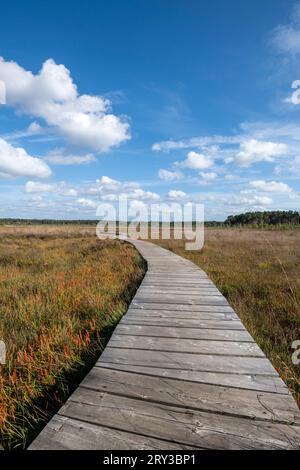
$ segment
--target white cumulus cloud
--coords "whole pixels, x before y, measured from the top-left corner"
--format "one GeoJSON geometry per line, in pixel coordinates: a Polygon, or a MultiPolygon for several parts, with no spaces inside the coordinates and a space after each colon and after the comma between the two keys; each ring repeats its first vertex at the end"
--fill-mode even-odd
{"type": "Polygon", "coordinates": [[[280,182],[260,180],[258,180],[250,182],[250,186],[251,186],[256,189],[258,189],[265,192],[286,193],[291,193],[292,189],[286,183],[280,182]]]}
{"type": "Polygon", "coordinates": [[[12,177],[23,176],[28,177],[32,177],[45,178],[51,176],[51,171],[47,164],[40,159],[29,155],[24,148],[19,147],[15,147],[0,137],[0,172],[4,175],[12,177]]]}
{"type": "Polygon", "coordinates": [[[56,64],[53,59],[49,59],[44,62],[40,71],[36,74],[26,70],[15,62],[7,61],[0,57],[0,79],[4,82],[6,90],[6,103],[17,108],[21,112],[44,120],[50,126],[57,130],[57,132],[73,144],[93,149],[99,152],[103,152],[129,139],[129,125],[126,120],[111,113],[111,105],[110,101],[100,96],[80,95],[68,69],[63,65],[56,64]]]}
{"type": "Polygon", "coordinates": [[[210,157],[203,155],[205,154],[198,153],[194,151],[190,151],[187,155],[187,156],[186,160],[182,163],[182,166],[184,166],[188,168],[197,170],[198,169],[206,169],[212,167],[214,163],[212,159],[210,157]]]}
{"type": "Polygon", "coordinates": [[[224,159],[226,163],[229,163],[235,161],[239,166],[244,167],[248,167],[254,163],[259,162],[274,162],[275,157],[283,155],[287,152],[287,148],[286,144],[276,142],[268,141],[262,141],[255,139],[244,140],[244,141],[240,143],[240,150],[235,156],[224,159]]]}

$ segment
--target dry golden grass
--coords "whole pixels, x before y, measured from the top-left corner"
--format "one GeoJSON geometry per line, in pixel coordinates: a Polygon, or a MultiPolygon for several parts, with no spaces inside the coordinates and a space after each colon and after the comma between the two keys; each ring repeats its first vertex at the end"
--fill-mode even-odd
{"type": "Polygon", "coordinates": [[[0,382],[0,436],[2,447],[24,446],[41,425],[58,407],[76,385],[101,351],[112,329],[125,311],[144,273],[143,261],[133,246],[117,241],[101,241],[96,239],[94,227],[10,227],[0,227],[0,339],[5,341],[7,349],[7,363],[1,367],[0,382]]]}
{"type": "Polygon", "coordinates": [[[294,395],[300,407],[300,365],[293,365],[291,357],[293,352],[291,345],[294,340],[300,340],[300,230],[271,231],[265,230],[237,229],[209,229],[205,229],[205,242],[204,247],[200,252],[192,251],[185,251],[183,240],[162,240],[157,243],[192,261],[204,269],[228,300],[257,342],[269,358],[294,395]]]}

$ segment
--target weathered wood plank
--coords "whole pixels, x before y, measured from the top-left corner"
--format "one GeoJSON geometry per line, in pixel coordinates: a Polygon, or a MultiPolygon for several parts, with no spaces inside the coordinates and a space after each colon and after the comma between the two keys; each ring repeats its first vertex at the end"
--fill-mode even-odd
{"type": "Polygon", "coordinates": [[[277,373],[266,358],[239,357],[225,356],[214,356],[213,353],[206,355],[188,354],[172,352],[151,351],[151,355],[148,351],[142,350],[138,352],[130,349],[125,349],[111,348],[109,344],[104,351],[98,364],[101,365],[101,361],[117,364],[128,364],[146,367],[163,367],[166,369],[177,369],[190,371],[191,378],[194,371],[198,371],[215,372],[231,374],[251,374],[273,376],[277,376],[277,373]]]}
{"type": "Polygon", "coordinates": [[[293,427],[282,424],[265,423],[264,421],[257,422],[240,417],[238,418],[216,413],[207,413],[195,410],[180,408],[168,405],[108,394],[89,390],[79,387],[73,394],[71,398],[60,410],[60,415],[103,426],[108,426],[122,431],[135,433],[153,438],[165,439],[175,443],[189,445],[201,448],[214,449],[279,449],[300,448],[300,427],[293,427]]]}
{"type": "Polygon", "coordinates": [[[217,386],[203,383],[188,382],[180,380],[156,377],[102,368],[94,367],[80,385],[96,391],[120,395],[138,399],[205,411],[216,412],[231,415],[275,421],[290,424],[296,423],[300,425],[300,416],[292,396],[288,396],[283,399],[279,394],[237,389],[232,387],[217,386]]]}
{"type": "Polygon", "coordinates": [[[285,396],[289,394],[287,387],[279,377],[273,376],[268,376],[252,374],[231,374],[210,372],[194,370],[192,374],[190,370],[178,369],[168,369],[164,368],[163,364],[159,367],[148,367],[132,364],[113,363],[101,361],[95,366],[105,367],[111,369],[131,372],[158,377],[176,379],[188,382],[195,382],[249,390],[270,392],[285,395],[285,396]]]}
{"type": "MultiPolygon", "coordinates": [[[[190,288],[184,286],[180,287],[167,287],[162,287],[151,288],[151,294],[156,294],[154,295],[161,294],[163,297],[167,292],[167,294],[178,295],[194,295],[209,296],[213,295],[213,296],[217,295],[218,296],[223,295],[215,288],[206,286],[202,288],[200,287],[190,288]]],[[[138,289],[138,295],[143,295],[149,292],[148,286],[144,286],[138,289]]]]}
{"type": "Polygon", "coordinates": [[[211,312],[213,311],[205,312],[183,311],[163,310],[159,310],[136,309],[132,308],[127,312],[126,317],[131,319],[148,318],[156,319],[157,318],[186,319],[203,320],[239,320],[238,316],[233,312],[211,312]]]}
{"type": "Polygon", "coordinates": [[[168,441],[130,433],[72,419],[56,414],[30,446],[28,450],[93,450],[97,449],[108,450],[138,450],[169,450],[192,449],[191,446],[180,445],[168,441]]]}
{"type": "Polygon", "coordinates": [[[176,304],[164,304],[136,302],[137,301],[133,300],[128,310],[128,312],[136,311],[140,309],[147,311],[151,310],[158,311],[170,311],[174,312],[179,311],[179,312],[202,313],[212,312],[213,313],[228,313],[237,316],[233,309],[228,305],[198,305],[176,304]]]}
{"type": "Polygon", "coordinates": [[[163,286],[171,286],[169,287],[178,286],[182,286],[182,287],[190,285],[193,287],[206,287],[210,288],[214,287],[215,289],[215,285],[208,279],[204,279],[190,280],[183,278],[179,278],[178,280],[174,279],[168,279],[170,278],[166,277],[163,279],[157,279],[157,277],[145,277],[142,286],[146,286],[149,287],[154,286],[158,287],[163,286]]]}
{"type": "Polygon", "coordinates": [[[122,322],[116,327],[115,334],[155,337],[178,338],[210,340],[233,341],[244,342],[242,341],[251,342],[255,342],[248,332],[244,330],[229,330],[211,329],[189,328],[173,327],[153,326],[129,324],[122,322]]]}
{"type": "Polygon", "coordinates": [[[154,351],[166,351],[186,353],[238,356],[265,357],[263,353],[258,346],[254,343],[220,341],[168,338],[152,338],[137,336],[119,335],[115,333],[109,343],[109,347],[125,348],[154,351]]]}
{"type": "Polygon", "coordinates": [[[242,323],[238,320],[197,320],[187,318],[182,320],[181,319],[157,318],[153,319],[145,317],[140,317],[132,320],[130,316],[125,316],[122,320],[122,324],[130,325],[131,324],[139,325],[160,326],[188,328],[203,329],[235,330],[244,331],[244,327],[242,323]]]}
{"type": "Polygon", "coordinates": [[[160,273],[151,271],[151,277],[150,275],[145,278],[148,280],[154,279],[157,280],[176,280],[180,281],[181,280],[183,275],[186,281],[202,281],[206,280],[211,282],[208,277],[200,272],[200,271],[197,270],[193,273],[179,272],[175,273],[177,272],[170,273],[172,272],[160,273]]]}
{"type": "Polygon", "coordinates": [[[161,294],[149,294],[138,294],[135,298],[135,303],[141,302],[146,303],[163,303],[161,302],[172,304],[198,305],[228,305],[227,300],[223,296],[219,295],[188,295],[180,294],[175,297],[173,294],[166,293],[163,297],[161,294]]]}
{"type": "Polygon", "coordinates": [[[152,284],[157,286],[166,284],[169,285],[180,285],[191,284],[194,286],[205,286],[214,287],[216,288],[215,284],[208,278],[204,278],[197,276],[194,280],[192,279],[177,276],[178,278],[179,279],[168,277],[170,276],[163,276],[163,278],[159,278],[159,280],[157,276],[154,276],[146,274],[144,278],[142,286],[143,285],[152,285],[152,284]]]}

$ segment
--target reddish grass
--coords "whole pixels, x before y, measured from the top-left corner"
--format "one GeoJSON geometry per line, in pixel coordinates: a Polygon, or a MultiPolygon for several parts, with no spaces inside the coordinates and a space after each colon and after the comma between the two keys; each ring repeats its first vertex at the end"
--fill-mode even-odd
{"type": "Polygon", "coordinates": [[[75,386],[101,351],[113,327],[125,311],[144,273],[144,267],[141,258],[132,246],[118,241],[100,241],[79,230],[68,229],[55,231],[52,226],[48,232],[43,226],[42,233],[36,228],[13,234],[6,228],[0,229],[0,338],[5,341],[7,349],[7,363],[1,367],[0,384],[0,436],[3,447],[24,446],[40,426],[57,408],[75,386]]]}

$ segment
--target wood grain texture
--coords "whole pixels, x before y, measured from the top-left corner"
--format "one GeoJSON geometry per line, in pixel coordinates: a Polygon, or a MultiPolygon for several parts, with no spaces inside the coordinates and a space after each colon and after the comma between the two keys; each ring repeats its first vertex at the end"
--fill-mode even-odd
{"type": "Polygon", "coordinates": [[[60,415],[85,422],[146,436],[165,440],[198,448],[215,449],[285,449],[296,448],[300,441],[300,427],[263,421],[245,419],[244,417],[234,417],[223,414],[211,413],[170,405],[105,393],[78,387],[70,399],[60,410],[60,415]]]}
{"type": "Polygon", "coordinates": [[[77,389],[31,445],[30,449],[214,449],[300,449],[300,413],[286,386],[226,300],[204,272],[191,262],[155,245],[141,241],[133,241],[135,245],[147,262],[148,270],[126,314],[121,320],[99,360],[77,389]]]}

